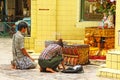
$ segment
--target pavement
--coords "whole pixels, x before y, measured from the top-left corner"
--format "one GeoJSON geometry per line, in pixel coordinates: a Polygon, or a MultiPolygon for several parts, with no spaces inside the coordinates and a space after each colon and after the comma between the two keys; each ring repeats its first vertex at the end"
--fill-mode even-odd
{"type": "Polygon", "coordinates": [[[10,38],[0,38],[0,80],[116,80],[118,79],[113,79],[101,77],[97,76],[97,72],[100,67],[100,65],[93,65],[95,64],[89,65],[85,65],[83,66],[84,72],[85,73],[75,73],[73,74],[74,73],[69,74],[71,73],[64,73],[60,72],[52,73],[39,72],[39,67],[38,65],[36,69],[22,70],[16,70],[11,68],[10,62],[12,59],[12,39],[10,38]]]}

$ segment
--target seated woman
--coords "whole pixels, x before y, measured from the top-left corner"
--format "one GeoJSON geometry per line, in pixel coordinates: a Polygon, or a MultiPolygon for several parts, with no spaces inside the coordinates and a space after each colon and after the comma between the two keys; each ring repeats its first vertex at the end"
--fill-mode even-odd
{"type": "Polygon", "coordinates": [[[56,68],[59,67],[59,64],[62,63],[64,69],[65,69],[62,56],[62,51],[63,43],[61,38],[56,44],[51,44],[45,48],[41,54],[40,55],[38,61],[38,63],[40,67],[40,71],[43,72],[52,72],[52,73],[56,72],[56,68]]]}

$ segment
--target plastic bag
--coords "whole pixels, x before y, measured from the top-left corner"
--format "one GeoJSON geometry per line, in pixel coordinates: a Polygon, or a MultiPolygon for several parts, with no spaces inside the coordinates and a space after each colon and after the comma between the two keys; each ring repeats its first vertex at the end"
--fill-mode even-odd
{"type": "Polygon", "coordinates": [[[84,71],[82,66],[81,65],[77,65],[75,66],[71,67],[73,66],[71,66],[61,72],[65,73],[83,73],[84,71]]]}

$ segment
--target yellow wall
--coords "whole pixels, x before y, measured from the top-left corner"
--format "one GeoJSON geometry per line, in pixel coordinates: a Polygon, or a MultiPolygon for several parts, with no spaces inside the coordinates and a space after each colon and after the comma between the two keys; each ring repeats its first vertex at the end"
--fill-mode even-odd
{"type": "Polygon", "coordinates": [[[84,39],[85,29],[84,31],[85,27],[91,27],[99,25],[97,24],[99,23],[94,21],[94,22],[87,21],[89,22],[79,22],[80,14],[80,0],[68,0],[70,1],[64,0],[57,0],[57,7],[56,5],[57,13],[56,11],[57,15],[57,22],[56,20],[57,26],[57,39],[60,38],[62,38],[64,40],[82,40],[84,39]]]}
{"type": "MultiPolygon", "coordinates": [[[[117,0],[116,7],[116,20],[115,33],[115,47],[116,49],[120,49],[120,45],[118,45],[118,30],[120,30],[120,7],[119,3],[120,5],[120,0],[117,0]]],[[[120,37],[120,36],[119,35],[119,37],[120,37]]]]}
{"type": "Polygon", "coordinates": [[[26,43],[25,45],[27,49],[32,49],[36,51],[37,52],[39,52],[44,49],[44,42],[47,40],[56,40],[60,38],[62,38],[64,40],[83,40],[84,38],[84,29],[85,27],[94,26],[98,24],[98,22],[78,22],[79,20],[79,11],[80,7],[79,4],[79,0],[47,0],[31,0],[31,37],[29,38],[26,37],[25,43],[26,43]],[[29,42],[34,41],[31,43],[29,42]]]}
{"type": "MultiPolygon", "coordinates": [[[[36,52],[40,52],[42,49],[43,51],[44,45],[45,40],[56,40],[56,35],[55,37],[56,33],[56,0],[31,0],[31,37],[30,39],[34,40],[34,44],[33,42],[30,46],[34,46],[34,48],[32,47],[26,48],[28,49],[32,49],[36,51],[36,52]]],[[[30,41],[27,37],[25,38],[29,40],[30,43],[30,41]]]]}
{"type": "MultiPolygon", "coordinates": [[[[32,47],[27,49],[33,49],[37,52],[39,52],[44,49],[44,41],[47,40],[56,40],[60,38],[62,38],[64,40],[82,40],[84,39],[85,31],[85,27],[89,27],[98,26],[99,22],[91,21],[85,21],[79,22],[80,4],[80,0],[31,0],[31,26],[31,38],[29,38],[33,40],[33,43],[30,43],[30,46],[32,47]]],[[[118,19],[116,22],[120,23],[118,19]]],[[[116,26],[119,26],[119,24],[116,24],[116,26]]],[[[118,5],[116,6],[119,8],[120,8],[118,5]]],[[[120,20],[120,17],[117,17],[117,19],[119,18],[120,20]]],[[[116,2],[120,2],[119,0],[116,2]]],[[[117,42],[117,39],[116,37],[116,41],[117,42]]],[[[120,10],[116,11],[119,12],[119,11],[120,10]]],[[[120,14],[116,14],[119,15],[120,15],[120,14]]],[[[30,42],[30,40],[28,41],[30,42]]],[[[116,43],[116,45],[118,44],[116,43]]],[[[117,37],[117,34],[116,35],[117,37]]]]}
{"type": "Polygon", "coordinates": [[[74,40],[79,39],[77,40],[81,39],[80,36],[80,29],[78,28],[76,28],[76,19],[77,13],[76,15],[77,9],[75,8],[77,8],[76,4],[77,4],[76,0],[69,0],[71,1],[63,0],[57,0],[57,7],[56,5],[57,13],[57,38],[62,38],[64,40],[74,40]]]}

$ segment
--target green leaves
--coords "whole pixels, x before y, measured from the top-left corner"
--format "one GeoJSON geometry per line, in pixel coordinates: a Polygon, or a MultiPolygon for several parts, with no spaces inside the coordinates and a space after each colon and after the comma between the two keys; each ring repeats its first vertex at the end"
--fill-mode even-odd
{"type": "Polygon", "coordinates": [[[101,13],[106,13],[108,15],[110,11],[112,13],[110,14],[115,14],[116,10],[116,5],[114,3],[110,2],[106,2],[108,1],[105,2],[98,7],[96,11],[96,12],[101,13]]]}

